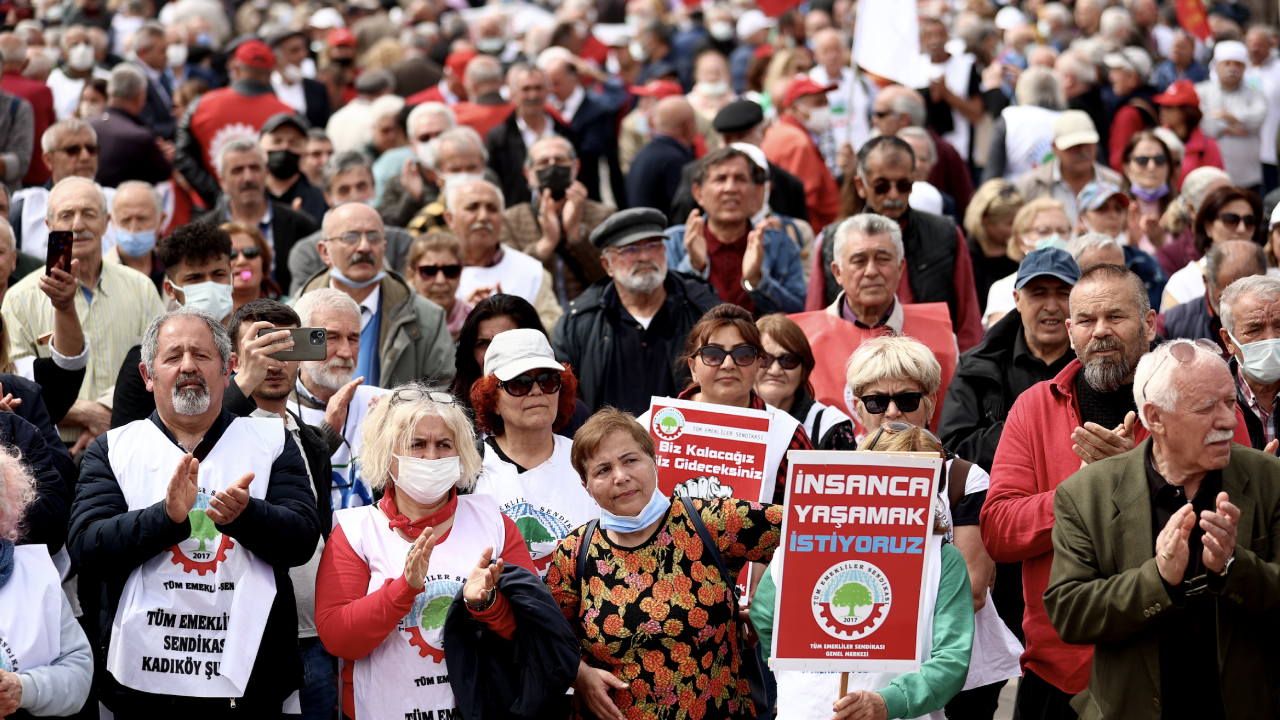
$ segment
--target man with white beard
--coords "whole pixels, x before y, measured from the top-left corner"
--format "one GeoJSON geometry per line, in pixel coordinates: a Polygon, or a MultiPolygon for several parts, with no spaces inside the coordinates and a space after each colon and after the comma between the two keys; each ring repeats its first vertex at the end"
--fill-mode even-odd
{"type": "Polygon", "coordinates": [[[324,361],[302,362],[297,382],[289,401],[304,423],[320,430],[329,445],[333,475],[332,492],[332,508],[339,509],[372,504],[372,496],[366,483],[360,482],[356,461],[360,453],[363,421],[370,407],[370,401],[386,391],[371,384],[364,384],[365,378],[355,376],[361,340],[361,308],[347,293],[331,288],[321,288],[308,293],[299,300],[296,309],[303,327],[323,327],[327,333],[327,355],[324,361]]]}
{"type": "Polygon", "coordinates": [[[648,410],[651,396],[673,396],[683,387],[688,373],[678,361],[689,332],[707,310],[721,303],[716,290],[707,280],[667,269],[664,238],[665,214],[654,208],[631,208],[611,215],[591,233],[590,242],[601,251],[601,262],[611,281],[594,283],[572,302],[554,329],[553,344],[558,360],[572,364],[578,375],[580,396],[592,411],[607,405],[638,415],[648,410]]]}

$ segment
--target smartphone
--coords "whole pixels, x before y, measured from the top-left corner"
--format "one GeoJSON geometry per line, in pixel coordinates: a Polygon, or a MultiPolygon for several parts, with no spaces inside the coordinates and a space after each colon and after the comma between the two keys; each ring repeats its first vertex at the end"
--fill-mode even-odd
{"type": "Polygon", "coordinates": [[[46,275],[50,275],[55,267],[69,273],[71,260],[74,233],[70,231],[49,231],[46,264],[46,275]]]}
{"type": "MultiPolygon", "coordinates": [[[[294,345],[292,349],[269,355],[270,358],[283,361],[321,361],[327,358],[327,336],[324,328],[289,328],[290,335],[294,341],[294,345]]],[[[280,331],[285,328],[261,328],[258,333],[259,337],[280,331]]]]}

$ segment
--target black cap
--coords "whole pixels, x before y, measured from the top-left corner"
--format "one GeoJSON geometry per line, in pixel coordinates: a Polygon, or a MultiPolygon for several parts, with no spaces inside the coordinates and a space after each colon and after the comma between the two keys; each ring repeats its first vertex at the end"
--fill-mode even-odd
{"type": "Polygon", "coordinates": [[[713,126],[716,131],[722,133],[739,133],[748,131],[764,121],[764,114],[761,105],[751,100],[738,100],[727,105],[718,112],[713,121],[713,126]]]}
{"type": "Polygon", "coordinates": [[[300,30],[284,28],[271,33],[264,38],[265,41],[270,48],[275,49],[286,40],[296,36],[301,36],[305,37],[303,32],[300,30]]]}
{"type": "Polygon", "coordinates": [[[309,127],[306,121],[297,115],[290,113],[277,113],[269,118],[264,124],[259,134],[260,137],[279,128],[284,125],[291,125],[295,127],[306,137],[309,127]]]}
{"type": "Polygon", "coordinates": [[[616,212],[595,228],[590,237],[592,245],[601,250],[612,247],[624,247],[643,240],[654,238],[666,238],[665,229],[667,225],[667,219],[664,213],[654,208],[640,207],[616,212]]]}
{"type": "Polygon", "coordinates": [[[1019,267],[1015,279],[1015,289],[1020,289],[1033,279],[1047,275],[1058,279],[1072,286],[1079,282],[1080,270],[1071,255],[1064,250],[1051,247],[1047,247],[1029,252],[1019,267]]]}

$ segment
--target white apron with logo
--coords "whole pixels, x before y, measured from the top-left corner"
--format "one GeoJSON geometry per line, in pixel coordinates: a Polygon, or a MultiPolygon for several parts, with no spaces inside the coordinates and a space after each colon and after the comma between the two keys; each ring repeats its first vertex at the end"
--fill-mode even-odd
{"type": "Polygon", "coordinates": [[[59,574],[44,545],[27,545],[14,548],[14,572],[0,590],[0,670],[16,673],[51,664],[59,656],[61,627],[62,593],[59,574]]]}
{"type": "Polygon", "coordinates": [[[540,576],[544,577],[555,550],[566,536],[575,529],[600,516],[599,507],[587,492],[570,459],[572,440],[553,434],[555,444],[552,457],[537,467],[520,474],[514,465],[504,460],[485,442],[482,470],[474,493],[493,496],[502,512],[514,522],[520,531],[540,576]]]}
{"type": "MultiPolygon", "coordinates": [[[[432,551],[423,587],[409,613],[367,657],[355,661],[353,676],[356,717],[366,720],[441,717],[457,708],[449,682],[443,647],[443,626],[448,609],[486,547],[493,546],[495,561],[505,544],[505,524],[495,500],[487,495],[459,495],[454,521],[445,542],[437,544],[432,551]]],[[[370,566],[369,594],[379,589],[388,580],[403,576],[405,559],[412,545],[389,527],[388,520],[376,505],[340,510],[334,514],[354,552],[370,566]]]]}
{"type": "MultiPolygon", "coordinates": [[[[272,567],[230,537],[222,534],[204,511],[215,491],[223,491],[247,472],[256,474],[248,489],[251,497],[261,499],[266,497],[272,463],[283,451],[286,431],[279,419],[235,418],[198,470],[199,494],[190,516],[192,536],[152,558],[131,573],[122,593],[113,626],[106,667],[122,685],[144,692],[193,697],[241,697],[250,677],[276,589],[272,567]]],[[[184,452],[148,418],[108,431],[108,460],[131,511],[144,509],[164,501],[168,485],[184,452]]]]}
{"type": "Polygon", "coordinates": [[[1003,177],[1009,181],[1052,161],[1053,127],[1062,112],[1034,106],[1011,106],[1004,109],[1001,114],[1006,123],[1006,164],[1003,177]]]}
{"type": "Polygon", "coordinates": [[[477,287],[486,286],[491,287],[500,282],[502,286],[502,293],[519,296],[534,305],[541,288],[545,271],[541,262],[507,245],[502,245],[503,259],[494,267],[465,266],[463,270],[455,296],[464,301],[477,287]]]}

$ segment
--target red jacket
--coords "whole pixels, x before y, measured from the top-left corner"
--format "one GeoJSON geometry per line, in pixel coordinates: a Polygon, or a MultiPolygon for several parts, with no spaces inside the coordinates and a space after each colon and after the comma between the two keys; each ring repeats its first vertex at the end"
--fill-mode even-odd
{"type": "Polygon", "coordinates": [[[836,219],[840,210],[839,189],[827,167],[818,147],[801,123],[790,115],[782,115],[778,122],[767,130],[761,147],[768,160],[801,179],[804,185],[809,219],[815,233],[820,233],[824,227],[836,219]]]}
{"type": "Polygon", "coordinates": [[[515,109],[515,105],[510,103],[492,104],[485,104],[468,101],[462,101],[453,107],[458,125],[466,125],[475,129],[481,138],[485,138],[490,130],[506,121],[515,109]]]}
{"type": "Polygon", "coordinates": [[[48,127],[57,121],[51,89],[44,83],[26,78],[18,72],[4,72],[0,80],[0,88],[12,95],[26,99],[32,105],[34,124],[33,145],[30,166],[22,181],[25,186],[39,185],[49,180],[51,176],[51,171],[44,161],[41,144],[43,134],[48,127]]]}
{"type": "MultiPolygon", "coordinates": [[[[981,532],[987,552],[997,563],[1023,562],[1023,592],[1026,603],[1023,625],[1027,645],[1020,664],[1062,691],[1072,694],[1084,691],[1088,685],[1093,646],[1065,644],[1049,621],[1043,603],[1053,561],[1051,533],[1054,524],[1053,499],[1057,486],[1080,468],[1081,460],[1072,450],[1071,434],[1081,421],[1073,383],[1082,365],[1078,359],[1067,365],[1052,381],[1040,382],[1018,397],[1008,415],[994,459],[989,490],[981,514],[981,532]]],[[[1234,441],[1251,447],[1246,426],[1238,409],[1234,441]]],[[[1140,444],[1151,433],[1139,422],[1135,427],[1135,441],[1140,444]]]]}
{"type": "Polygon", "coordinates": [[[437,102],[447,104],[447,103],[438,85],[434,85],[417,93],[413,94],[406,98],[406,105],[412,106],[427,102],[437,102]]]}
{"type": "Polygon", "coordinates": [[[1146,128],[1141,112],[1131,105],[1125,104],[1118,109],[1112,119],[1108,142],[1110,167],[1123,175],[1123,156],[1125,148],[1131,137],[1146,128]]]}
{"type": "Polygon", "coordinates": [[[1205,135],[1198,126],[1190,134],[1187,141],[1184,145],[1184,154],[1178,184],[1179,189],[1188,173],[1199,167],[1207,166],[1225,169],[1220,149],[1215,139],[1205,135]]]}

